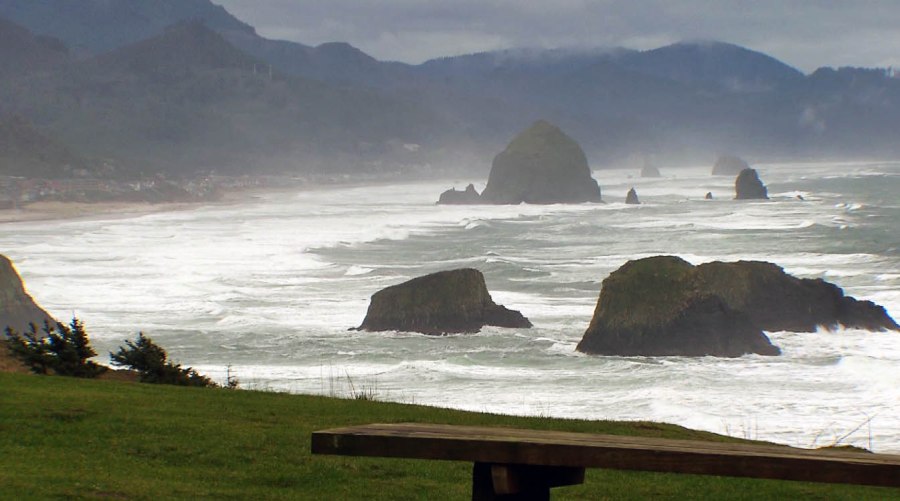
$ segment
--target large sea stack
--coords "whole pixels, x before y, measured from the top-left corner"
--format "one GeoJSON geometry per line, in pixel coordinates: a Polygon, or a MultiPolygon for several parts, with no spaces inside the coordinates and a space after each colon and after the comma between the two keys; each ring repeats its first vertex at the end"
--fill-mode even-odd
{"type": "Polygon", "coordinates": [[[626,356],[714,356],[735,357],[750,353],[775,356],[781,352],[746,315],[732,308],[720,297],[702,290],[698,283],[694,266],[679,258],[671,256],[660,256],[628,262],[604,280],[592,321],[577,347],[578,351],[592,354],[626,356]]]}
{"type": "Polygon", "coordinates": [[[735,181],[735,200],[750,199],[768,199],[767,189],[760,179],[755,169],[748,168],[741,170],[735,181]]]}
{"type": "Polygon", "coordinates": [[[820,327],[831,329],[840,326],[878,331],[900,329],[883,308],[869,301],[860,301],[844,295],[838,286],[819,279],[802,279],[791,276],[772,263],[754,261],[714,262],[695,266],[675,256],[658,256],[628,262],[604,280],[593,319],[577,349],[586,353],[613,355],[698,355],[737,356],[747,353],[774,355],[779,352],[761,331],[813,332],[820,327]]]}
{"type": "Polygon", "coordinates": [[[373,294],[365,319],[357,330],[374,331],[386,331],[391,330],[438,335],[454,333],[472,333],[480,331],[486,325],[515,328],[527,328],[533,326],[522,314],[494,303],[486,286],[483,274],[478,270],[466,268],[439,272],[415,278],[406,282],[383,289],[373,294]]]}
{"type": "Polygon", "coordinates": [[[742,170],[750,168],[750,165],[742,159],[738,157],[730,155],[722,155],[715,162],[712,171],[712,175],[723,176],[737,176],[742,170]]]}
{"type": "Polygon", "coordinates": [[[517,204],[522,203],[541,204],[595,202],[601,202],[601,189],[593,178],[584,152],[576,142],[555,126],[541,119],[514,138],[504,151],[494,158],[487,185],[481,196],[482,203],[501,204],[517,204]]]}

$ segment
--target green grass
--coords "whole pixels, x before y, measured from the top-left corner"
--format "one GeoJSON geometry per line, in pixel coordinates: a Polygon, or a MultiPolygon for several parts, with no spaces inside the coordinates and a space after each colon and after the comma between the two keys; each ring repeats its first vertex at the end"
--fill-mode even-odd
{"type": "MultiPolygon", "coordinates": [[[[500,425],[531,428],[711,440],[735,440],[729,438],[670,425],[512,417],[381,402],[261,392],[179,387],[0,373],[0,499],[470,499],[471,463],[310,455],[310,433],[315,430],[371,422],[427,422],[474,425],[500,425]]],[[[584,485],[554,489],[554,499],[648,499],[900,499],[900,489],[894,489],[590,469],[584,485]]]]}

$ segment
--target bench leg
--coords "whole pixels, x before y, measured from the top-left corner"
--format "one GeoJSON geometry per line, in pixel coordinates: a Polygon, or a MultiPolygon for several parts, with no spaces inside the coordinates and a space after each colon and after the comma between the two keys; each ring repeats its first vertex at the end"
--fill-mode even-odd
{"type": "Polygon", "coordinates": [[[584,480],[584,468],[480,463],[475,463],[473,469],[473,484],[472,497],[473,501],[503,500],[516,501],[550,501],[550,488],[560,486],[581,484],[584,480]]]}

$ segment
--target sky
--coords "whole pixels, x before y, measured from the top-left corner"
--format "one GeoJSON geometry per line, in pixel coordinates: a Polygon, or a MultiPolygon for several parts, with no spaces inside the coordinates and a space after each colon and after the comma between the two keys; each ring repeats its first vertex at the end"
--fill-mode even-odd
{"type": "Polygon", "coordinates": [[[765,53],[808,73],[822,66],[900,67],[900,0],[212,0],[255,28],[266,38],[294,41],[309,45],[338,41],[349,43],[380,60],[399,61],[416,64],[431,58],[518,47],[545,48],[576,47],[623,47],[645,50],[684,40],[715,40],[733,43],[765,53]]]}

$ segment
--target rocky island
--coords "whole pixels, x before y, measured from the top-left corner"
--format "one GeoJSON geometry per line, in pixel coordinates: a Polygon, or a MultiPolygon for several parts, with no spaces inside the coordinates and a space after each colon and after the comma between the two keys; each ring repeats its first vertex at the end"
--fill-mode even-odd
{"type": "Polygon", "coordinates": [[[366,331],[387,331],[392,330],[437,335],[456,333],[476,333],[485,325],[514,328],[530,328],[532,323],[520,313],[494,303],[486,286],[483,274],[475,269],[465,268],[439,272],[415,278],[406,282],[383,289],[373,294],[364,322],[356,329],[366,331]]]}
{"type": "Polygon", "coordinates": [[[591,175],[585,153],[579,145],[557,127],[543,120],[539,120],[530,127],[516,136],[503,151],[494,158],[487,185],[482,193],[475,199],[468,189],[464,192],[450,190],[442,194],[439,203],[536,204],[601,202],[601,189],[591,175]],[[469,202],[459,200],[478,200],[469,202]]]}
{"type": "Polygon", "coordinates": [[[768,199],[767,189],[760,179],[755,169],[747,168],[740,171],[735,181],[735,200],[758,199],[768,199]]]}
{"type": "Polygon", "coordinates": [[[730,155],[724,155],[717,158],[714,164],[711,174],[715,176],[734,176],[739,174],[742,170],[750,168],[750,165],[744,160],[736,156],[730,155]]]}
{"type": "Polygon", "coordinates": [[[657,256],[628,262],[604,280],[592,321],[577,348],[579,352],[607,355],[642,356],[740,356],[744,354],[777,355],[781,351],[772,344],[763,331],[781,331],[813,332],[819,327],[832,328],[839,326],[872,330],[900,330],[883,308],[869,301],[861,301],[845,296],[839,287],[819,279],[800,279],[789,275],[776,265],[764,262],[742,261],[732,263],[714,262],[695,266],[676,256],[657,256]]]}

